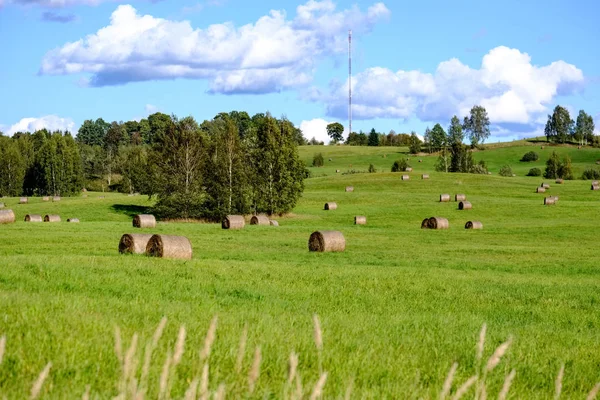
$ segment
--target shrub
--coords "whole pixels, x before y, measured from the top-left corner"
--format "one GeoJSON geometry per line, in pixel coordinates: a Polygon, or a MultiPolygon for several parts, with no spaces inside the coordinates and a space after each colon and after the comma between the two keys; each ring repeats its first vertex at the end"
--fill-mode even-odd
{"type": "Polygon", "coordinates": [[[596,169],[592,168],[587,168],[589,169],[585,169],[582,175],[581,179],[588,180],[596,180],[600,179],[600,171],[596,169]]]}
{"type": "Polygon", "coordinates": [[[324,159],[322,154],[320,153],[318,153],[314,155],[312,165],[315,167],[322,167],[324,164],[324,159]]]}
{"type": "Polygon", "coordinates": [[[531,168],[527,174],[525,175],[528,176],[541,176],[542,174],[542,173],[541,169],[537,168],[531,168]]]}
{"type": "Polygon", "coordinates": [[[525,162],[529,162],[536,161],[540,158],[539,157],[537,153],[533,151],[528,151],[530,152],[525,153],[520,161],[525,162]]]}
{"type": "Polygon", "coordinates": [[[395,161],[391,169],[391,172],[404,172],[406,169],[407,168],[411,167],[405,159],[401,159],[395,161]]]}
{"type": "Polygon", "coordinates": [[[377,171],[375,166],[372,164],[370,164],[369,167],[369,173],[375,173],[377,171]]]}
{"type": "Polygon", "coordinates": [[[475,174],[488,174],[488,170],[484,160],[480,160],[478,163],[472,166],[469,172],[475,174]]]}
{"type": "Polygon", "coordinates": [[[505,165],[500,168],[499,175],[502,176],[508,177],[512,177],[513,173],[511,168],[509,165],[505,165]]]}

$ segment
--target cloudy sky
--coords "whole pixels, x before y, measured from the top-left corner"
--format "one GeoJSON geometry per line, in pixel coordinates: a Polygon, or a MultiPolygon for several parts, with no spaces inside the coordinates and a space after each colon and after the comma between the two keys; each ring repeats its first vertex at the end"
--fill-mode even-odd
{"type": "Polygon", "coordinates": [[[596,125],[600,127],[600,60],[598,55],[600,2],[589,0],[530,2],[507,0],[501,2],[424,0],[414,2],[365,0],[252,0],[0,0],[0,88],[0,129],[6,133],[43,128],[76,130],[85,119],[124,120],[139,119],[157,111],[184,116],[191,115],[201,122],[223,111],[244,110],[251,114],[268,111],[277,116],[284,115],[303,129],[305,136],[325,139],[325,125],[336,120],[347,126],[347,31],[353,30],[353,129],[422,133],[426,127],[439,122],[446,128],[452,115],[464,116],[475,103],[486,107],[492,123],[493,141],[508,140],[541,133],[547,115],[556,104],[564,105],[575,115],[581,108],[596,117],[596,125]]]}

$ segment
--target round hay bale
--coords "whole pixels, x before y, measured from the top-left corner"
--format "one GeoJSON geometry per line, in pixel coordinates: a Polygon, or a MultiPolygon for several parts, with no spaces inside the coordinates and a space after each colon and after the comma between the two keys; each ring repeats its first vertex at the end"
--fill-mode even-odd
{"type": "Polygon", "coordinates": [[[144,254],[146,251],[146,247],[150,239],[154,235],[150,234],[124,234],[121,238],[119,244],[119,252],[127,254],[144,254]]]}
{"type": "Polygon", "coordinates": [[[455,196],[455,200],[456,202],[465,201],[466,199],[466,195],[464,194],[456,194],[455,196]]]}
{"type": "Polygon", "coordinates": [[[597,185],[592,184],[591,186],[591,190],[600,190],[600,185],[595,184],[597,185]]]}
{"type": "Polygon", "coordinates": [[[599,185],[599,181],[595,180],[596,181],[592,181],[592,185],[599,185]]]}
{"type": "Polygon", "coordinates": [[[147,214],[138,214],[140,215],[135,215],[133,219],[133,227],[140,228],[155,228],[156,226],[156,220],[154,216],[155,215],[147,214]]]}
{"type": "Polygon", "coordinates": [[[19,204],[27,204],[28,202],[28,198],[26,197],[21,197],[19,201],[19,204]]]}
{"type": "Polygon", "coordinates": [[[46,202],[50,200],[49,196],[44,196],[43,198],[42,196],[42,201],[46,202]]]}
{"type": "Polygon", "coordinates": [[[352,192],[354,191],[354,187],[352,186],[346,186],[345,189],[346,192],[352,192]]]}
{"type": "Polygon", "coordinates": [[[556,179],[555,183],[558,184],[563,184],[564,182],[564,180],[559,178],[560,179],[556,179]]]}
{"type": "Polygon", "coordinates": [[[558,196],[548,196],[554,199],[555,203],[558,202],[559,198],[558,196]]]}
{"type": "Polygon", "coordinates": [[[146,253],[150,256],[155,257],[177,259],[192,259],[192,247],[188,238],[183,236],[172,236],[155,234],[150,239],[146,247],[146,253]]]}
{"type": "Polygon", "coordinates": [[[460,203],[459,201],[458,209],[461,210],[467,210],[472,209],[472,204],[468,201],[461,201],[460,203]]]}
{"type": "Polygon", "coordinates": [[[549,189],[550,187],[551,186],[547,183],[542,183],[541,186],[542,187],[545,189],[549,189]]]}
{"type": "Polygon", "coordinates": [[[24,221],[27,222],[43,222],[43,219],[41,215],[33,214],[29,214],[25,216],[24,221]]]}
{"type": "Polygon", "coordinates": [[[543,193],[547,190],[543,187],[537,187],[536,190],[537,193],[543,193]]]}
{"type": "Polygon", "coordinates": [[[429,218],[425,218],[422,222],[421,227],[421,229],[428,229],[429,227],[428,222],[429,224],[429,218]]]}
{"type": "Polygon", "coordinates": [[[87,189],[86,188],[82,188],[82,192],[87,192],[87,189]]]}
{"type": "Polygon", "coordinates": [[[367,216],[356,216],[355,215],[354,220],[355,225],[366,225],[367,222],[366,217],[367,216]]]}
{"type": "Polygon", "coordinates": [[[411,167],[407,167],[406,169],[405,167],[405,172],[412,172],[413,170],[413,168],[411,167]]]}
{"type": "Polygon", "coordinates": [[[308,243],[309,251],[320,252],[340,252],[345,250],[345,239],[341,231],[316,231],[311,234],[308,243]]]}
{"type": "Polygon", "coordinates": [[[440,202],[449,202],[450,200],[450,195],[448,194],[441,194],[440,197],[440,202]]]}
{"type": "Polygon", "coordinates": [[[251,217],[250,224],[253,225],[270,225],[270,220],[267,216],[261,215],[255,215],[251,217]]]}
{"type": "Polygon", "coordinates": [[[337,208],[337,203],[333,202],[326,202],[324,206],[324,210],[336,210],[337,208]]]}
{"type": "Polygon", "coordinates": [[[245,220],[243,216],[239,215],[228,215],[223,219],[222,224],[222,229],[240,229],[244,228],[245,224],[245,220]]]}
{"type": "Polygon", "coordinates": [[[336,173],[340,173],[340,170],[338,169],[336,169],[336,173]]]}
{"type": "Polygon", "coordinates": [[[422,161],[422,159],[419,159],[418,162],[421,163],[422,161]]]}
{"type": "Polygon", "coordinates": [[[61,219],[59,215],[46,215],[44,218],[44,222],[61,222],[61,219]]]}
{"type": "Polygon", "coordinates": [[[543,150],[544,148],[544,146],[539,147],[543,150]]]}
{"type": "Polygon", "coordinates": [[[422,179],[424,180],[429,179],[429,175],[427,174],[422,174],[422,179]]]}
{"type": "Polygon", "coordinates": [[[68,221],[66,222],[73,223],[78,223],[81,221],[77,218],[70,218],[66,220],[68,221]]]}
{"type": "Polygon", "coordinates": [[[4,208],[5,206],[5,204],[1,202],[0,203],[0,209],[4,208]]]}
{"type": "Polygon", "coordinates": [[[544,200],[544,205],[554,205],[555,203],[555,199],[552,197],[545,197],[544,200]]]}
{"type": "Polygon", "coordinates": [[[4,224],[13,223],[15,222],[15,216],[14,212],[10,209],[6,209],[8,210],[0,210],[0,224],[4,224]]]}
{"type": "Polygon", "coordinates": [[[447,229],[449,228],[449,224],[447,219],[442,217],[430,217],[428,221],[428,228],[431,229],[435,229],[439,230],[440,229],[447,229]]]}
{"type": "Polygon", "coordinates": [[[410,178],[410,176],[408,175],[402,175],[402,178],[401,178],[403,181],[411,179],[410,178]]]}
{"type": "Polygon", "coordinates": [[[274,220],[270,220],[270,225],[273,226],[278,227],[279,225],[278,221],[274,220]]]}
{"type": "Polygon", "coordinates": [[[465,225],[465,229],[483,229],[483,224],[479,221],[468,221],[465,225]]]}
{"type": "Polygon", "coordinates": [[[53,202],[60,201],[61,199],[61,197],[59,196],[54,196],[53,198],[53,202]]]}

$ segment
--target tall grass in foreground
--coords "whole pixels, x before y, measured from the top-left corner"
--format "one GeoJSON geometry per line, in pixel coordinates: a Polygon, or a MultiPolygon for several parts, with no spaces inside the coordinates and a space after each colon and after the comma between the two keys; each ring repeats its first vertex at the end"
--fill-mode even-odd
{"type": "MultiPolygon", "coordinates": [[[[212,378],[210,372],[211,368],[210,359],[211,349],[216,338],[218,320],[216,315],[212,320],[205,337],[203,348],[198,353],[197,370],[190,375],[182,376],[177,370],[186,350],[185,344],[187,332],[182,324],[173,347],[168,349],[161,364],[160,354],[155,368],[161,367],[158,381],[149,380],[155,350],[162,336],[168,319],[163,317],[150,340],[146,343],[142,352],[138,333],[134,333],[127,348],[124,347],[119,326],[115,327],[114,349],[121,371],[119,380],[116,384],[116,395],[112,400],[141,400],[155,397],[159,400],[181,399],[188,400],[222,400],[226,398],[252,398],[257,384],[260,378],[262,354],[260,346],[256,347],[249,363],[245,379],[239,379],[234,382],[227,382],[212,378]],[[184,393],[173,393],[173,384],[176,378],[185,380],[188,384],[184,393]],[[156,390],[155,396],[150,394],[156,390]]],[[[496,394],[488,392],[486,379],[500,363],[512,344],[512,336],[498,346],[485,362],[484,358],[486,333],[486,324],[482,325],[475,353],[475,372],[463,382],[455,382],[455,375],[459,366],[455,361],[451,366],[438,396],[440,400],[448,399],[455,400],[471,396],[476,400],[484,400],[490,398],[507,399],[512,383],[518,374],[515,367],[505,377],[501,390],[496,394]]],[[[274,394],[276,398],[295,400],[305,399],[316,400],[325,396],[328,373],[322,365],[323,337],[319,317],[315,314],[313,318],[315,347],[318,354],[318,379],[314,382],[303,382],[300,367],[300,355],[292,351],[288,360],[287,376],[281,379],[279,391],[274,394]]],[[[29,399],[39,399],[44,393],[44,384],[51,372],[52,362],[48,362],[32,385],[29,399]]],[[[245,326],[240,338],[239,347],[236,353],[235,375],[242,378],[249,327],[245,326]]],[[[554,400],[560,399],[565,367],[563,363],[558,372],[555,382],[554,400]]],[[[344,393],[327,393],[327,397],[352,399],[353,381],[351,378],[344,393]]],[[[88,384],[82,391],[81,400],[97,398],[88,384]]],[[[591,388],[585,400],[594,400],[600,390],[600,382],[591,388]]],[[[1,336],[0,341],[0,367],[3,361],[6,345],[6,336],[1,336]]],[[[400,399],[409,393],[396,393],[400,399]]],[[[47,394],[51,397],[51,391],[47,389],[47,394]]]]}

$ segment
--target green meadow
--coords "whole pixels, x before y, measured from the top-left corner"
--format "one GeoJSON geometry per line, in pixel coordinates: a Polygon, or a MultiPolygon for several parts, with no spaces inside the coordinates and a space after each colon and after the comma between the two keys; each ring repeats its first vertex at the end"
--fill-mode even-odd
{"type": "MultiPolygon", "coordinates": [[[[452,363],[458,362],[452,393],[478,370],[476,346],[483,323],[487,325],[483,364],[503,341],[513,340],[497,367],[487,375],[487,397],[497,398],[507,374],[516,369],[508,399],[553,398],[558,370],[564,363],[563,398],[584,399],[600,378],[600,266],[598,255],[598,231],[600,224],[600,192],[590,190],[590,181],[575,180],[559,185],[547,180],[551,187],[544,195],[533,192],[545,179],[524,176],[531,167],[543,169],[552,150],[571,157],[575,178],[600,159],[600,150],[573,147],[548,147],[520,142],[476,152],[474,158],[486,160],[492,175],[450,174],[434,172],[435,156],[409,156],[405,148],[330,146],[301,146],[300,155],[309,166],[315,153],[323,152],[325,167],[311,169],[302,198],[292,214],[279,218],[280,227],[250,226],[238,231],[222,230],[220,224],[165,222],[143,232],[188,236],[193,246],[193,260],[185,261],[118,254],[120,235],[141,231],[132,227],[131,218],[153,204],[147,197],[99,192],[50,203],[32,197],[28,205],[19,205],[17,197],[0,199],[16,213],[17,223],[0,226],[0,335],[6,335],[6,349],[0,368],[0,395],[10,399],[28,398],[33,383],[48,361],[53,365],[41,390],[42,399],[81,398],[88,384],[92,398],[114,398],[118,393],[121,368],[114,349],[114,327],[120,327],[125,352],[134,333],[139,333],[138,357],[163,316],[169,320],[153,357],[147,398],[156,398],[166,352],[174,346],[181,324],[187,331],[183,358],[172,378],[172,398],[182,398],[192,379],[202,373],[199,357],[211,319],[218,316],[217,334],[210,356],[209,389],[213,392],[224,382],[228,398],[281,398],[287,395],[288,358],[292,350],[298,354],[304,397],[309,398],[321,370],[328,372],[322,398],[343,398],[349,386],[355,399],[437,398],[452,363]],[[341,253],[309,253],[308,238],[316,230],[340,230],[346,238],[346,251],[341,253]],[[257,345],[262,351],[260,374],[253,394],[248,394],[248,376],[257,345]],[[465,193],[474,209],[459,211],[456,202],[439,203],[440,193],[465,193]],[[408,181],[401,181],[401,174],[389,172],[394,159],[408,157],[413,168],[408,181]],[[448,218],[449,230],[420,230],[421,220],[433,216],[448,218]],[[60,214],[61,223],[23,223],[26,214],[60,214]],[[248,337],[241,371],[235,371],[238,343],[246,325],[248,337]],[[313,340],[313,314],[320,318],[323,341],[321,357],[313,340]],[[538,152],[540,159],[532,164],[518,161],[529,149],[538,152]],[[464,230],[468,220],[482,221],[484,230],[464,230]],[[496,173],[507,163],[517,177],[501,177],[496,173]],[[545,195],[560,196],[555,206],[543,206],[545,195]],[[354,226],[354,215],[366,215],[367,226],[354,226]],[[330,200],[338,203],[338,210],[324,212],[323,205],[330,200]],[[66,223],[67,218],[80,218],[80,224],[66,223]],[[377,173],[366,173],[370,164],[376,165],[377,173]],[[430,180],[421,180],[421,173],[429,173],[430,180]],[[350,184],[355,192],[343,191],[350,184]]],[[[473,398],[475,385],[466,395],[473,398]]]]}

